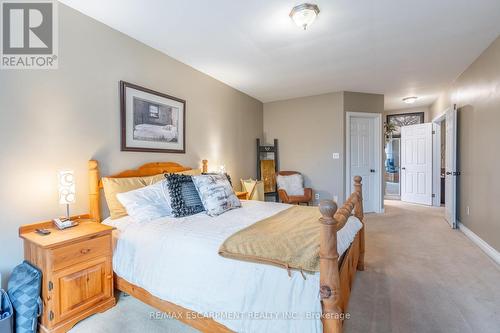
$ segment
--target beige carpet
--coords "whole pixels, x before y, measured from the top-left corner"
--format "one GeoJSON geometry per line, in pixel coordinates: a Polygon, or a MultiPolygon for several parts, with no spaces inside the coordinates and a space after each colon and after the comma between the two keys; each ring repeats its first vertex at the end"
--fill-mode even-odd
{"type": "MultiPolygon", "coordinates": [[[[396,201],[386,201],[386,214],[367,215],[366,270],[357,274],[349,307],[351,318],[345,325],[345,333],[361,333],[378,332],[382,333],[399,332],[405,333],[446,332],[500,333],[500,268],[459,231],[451,230],[442,217],[444,213],[441,208],[430,208],[406,204],[396,201]]],[[[71,332],[76,333],[92,332],[96,333],[155,332],[178,333],[197,332],[177,321],[168,319],[150,319],[156,310],[132,298],[122,296],[114,308],[104,313],[95,315],[79,323],[71,332]]]]}
{"type": "Polygon", "coordinates": [[[458,230],[452,230],[443,219],[444,212],[443,208],[431,208],[407,204],[397,201],[386,201],[386,213],[382,215],[367,215],[366,260],[367,270],[357,274],[349,306],[352,319],[345,324],[345,332],[414,332],[418,333],[433,332],[452,332],[496,333],[500,332],[500,270],[498,266],[458,230]]]}

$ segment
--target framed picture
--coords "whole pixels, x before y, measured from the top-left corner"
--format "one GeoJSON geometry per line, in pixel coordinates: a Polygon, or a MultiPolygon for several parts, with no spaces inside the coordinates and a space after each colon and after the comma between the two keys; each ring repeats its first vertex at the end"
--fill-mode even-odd
{"type": "Polygon", "coordinates": [[[387,119],[386,117],[387,124],[393,124],[395,129],[392,133],[392,137],[398,138],[401,137],[401,127],[406,126],[424,123],[424,112],[419,112],[417,113],[395,114],[391,115],[387,115],[387,119]]]}
{"type": "Polygon", "coordinates": [[[186,103],[184,100],[174,97],[126,82],[120,80],[121,124],[121,151],[181,153],[185,153],[185,123],[186,103]]]}

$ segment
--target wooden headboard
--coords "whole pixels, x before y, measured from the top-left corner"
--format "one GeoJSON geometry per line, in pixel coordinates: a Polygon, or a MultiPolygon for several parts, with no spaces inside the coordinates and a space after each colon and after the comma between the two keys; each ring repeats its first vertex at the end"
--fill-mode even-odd
{"type": "MultiPolygon", "coordinates": [[[[140,177],[147,176],[151,176],[163,173],[171,173],[192,170],[192,168],[183,166],[174,162],[153,162],[151,163],[147,163],[136,169],[126,170],[113,175],[107,176],[105,177],[114,178],[140,177]]],[[[89,184],[89,212],[90,218],[98,222],[102,221],[101,207],[100,202],[100,192],[103,186],[99,170],[99,163],[95,160],[91,160],[88,162],[89,184]]],[[[202,172],[207,172],[208,168],[208,160],[202,160],[202,172]]]]}

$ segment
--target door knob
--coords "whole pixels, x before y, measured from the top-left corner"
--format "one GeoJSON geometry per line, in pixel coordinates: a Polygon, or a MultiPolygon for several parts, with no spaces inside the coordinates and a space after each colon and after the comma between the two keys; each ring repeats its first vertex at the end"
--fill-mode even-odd
{"type": "Polygon", "coordinates": [[[404,167],[400,168],[403,170],[406,170],[406,168],[404,167]]]}
{"type": "Polygon", "coordinates": [[[446,175],[452,175],[452,172],[448,172],[450,171],[446,172],[446,175]]]}

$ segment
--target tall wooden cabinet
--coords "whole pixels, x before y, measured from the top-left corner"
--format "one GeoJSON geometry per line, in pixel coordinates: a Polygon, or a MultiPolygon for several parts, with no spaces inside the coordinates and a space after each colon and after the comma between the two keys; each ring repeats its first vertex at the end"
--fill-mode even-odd
{"type": "Polygon", "coordinates": [[[45,222],[23,226],[19,230],[19,235],[24,241],[24,251],[25,259],[42,271],[42,298],[44,307],[40,322],[40,331],[54,333],[65,332],[72,328],[77,322],[95,313],[104,311],[115,305],[115,299],[113,293],[112,250],[111,227],[85,219],[87,216],[78,219],[80,224],[75,227],[63,230],[59,230],[53,226],[51,222],[45,222]],[[34,232],[38,228],[45,228],[52,232],[48,235],[44,236],[34,232]]]}

